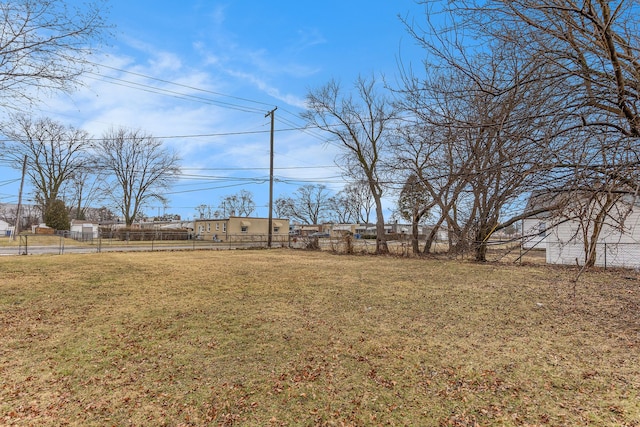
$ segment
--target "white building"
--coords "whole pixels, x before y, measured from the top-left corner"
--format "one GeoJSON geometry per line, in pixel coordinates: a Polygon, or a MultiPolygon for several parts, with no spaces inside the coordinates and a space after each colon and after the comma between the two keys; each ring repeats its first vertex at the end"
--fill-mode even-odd
{"type": "Polygon", "coordinates": [[[72,219],[70,229],[70,237],[77,240],[89,240],[99,237],[99,229],[98,224],[95,224],[89,221],[73,220],[72,219]]]}
{"type": "MultiPolygon", "coordinates": [[[[604,224],[599,236],[596,247],[596,266],[640,268],[640,202],[621,201],[613,212],[628,212],[621,226],[612,220],[604,224]]],[[[583,234],[578,220],[568,220],[557,224],[548,230],[546,241],[546,262],[552,264],[577,265],[583,265],[585,260],[585,250],[583,234]]]]}
{"type": "Polygon", "coordinates": [[[525,213],[534,213],[522,221],[522,228],[521,232],[523,249],[545,249],[546,243],[547,229],[553,227],[554,223],[554,219],[552,215],[549,211],[539,212],[549,206],[554,200],[554,196],[550,194],[536,191],[531,194],[527,202],[525,209],[525,213]]]}
{"type": "Polygon", "coordinates": [[[13,230],[13,226],[12,226],[8,223],[6,221],[0,220],[0,237],[10,236],[10,235],[13,230]]]}

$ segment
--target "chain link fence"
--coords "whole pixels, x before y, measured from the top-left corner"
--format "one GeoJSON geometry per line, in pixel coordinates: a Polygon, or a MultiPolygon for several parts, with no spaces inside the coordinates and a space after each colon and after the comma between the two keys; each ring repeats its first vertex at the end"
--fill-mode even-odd
{"type": "MultiPolygon", "coordinates": [[[[210,250],[264,248],[268,247],[268,235],[245,234],[231,235],[226,235],[224,241],[218,240],[201,240],[195,239],[186,231],[129,230],[121,232],[101,232],[96,236],[90,233],[80,233],[60,232],[56,234],[21,234],[14,240],[8,237],[0,239],[0,255],[64,254],[69,253],[92,253],[122,251],[198,250],[210,250]]],[[[271,247],[289,247],[291,238],[287,235],[282,236],[272,236],[271,247]]]]}
{"type": "MultiPolygon", "coordinates": [[[[14,242],[7,238],[0,239],[0,255],[7,255],[85,253],[123,251],[199,250],[210,250],[268,248],[268,234],[248,234],[224,235],[223,239],[201,240],[184,230],[102,230],[98,233],[84,233],[60,232],[54,235],[34,234],[22,234],[14,242]]],[[[270,247],[329,251],[346,254],[373,254],[376,250],[376,238],[360,238],[350,235],[336,237],[288,235],[273,235],[270,247]]],[[[388,236],[387,244],[390,254],[397,256],[414,256],[411,238],[407,235],[388,236]]],[[[513,246],[498,242],[491,249],[492,255],[499,259],[505,253],[514,251],[513,246]]],[[[434,242],[431,248],[431,253],[446,253],[449,248],[445,242],[434,242]]],[[[473,256],[471,247],[451,255],[457,258],[469,258],[473,256]]],[[[420,251],[424,250],[425,240],[420,240],[419,245],[420,251]]]]}
{"type": "MultiPolygon", "coordinates": [[[[595,265],[600,267],[607,268],[619,267],[628,268],[640,268],[640,243],[619,242],[617,243],[601,243],[596,245],[596,258],[595,265]]],[[[566,243],[548,242],[546,259],[548,263],[554,264],[571,265],[583,265],[585,261],[585,247],[580,243],[566,243]]]]}

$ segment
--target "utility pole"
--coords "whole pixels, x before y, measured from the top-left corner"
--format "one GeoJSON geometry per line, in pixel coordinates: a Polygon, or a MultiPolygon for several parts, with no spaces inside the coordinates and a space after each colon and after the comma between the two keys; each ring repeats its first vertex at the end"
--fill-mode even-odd
{"type": "Polygon", "coordinates": [[[273,179],[274,175],[273,171],[274,167],[274,114],[277,109],[277,105],[273,110],[269,111],[265,116],[266,117],[271,116],[270,144],[270,170],[269,193],[268,232],[268,239],[267,244],[268,248],[272,248],[272,243],[273,225],[272,227],[273,219],[272,215],[273,209],[273,179]]]}
{"type": "Polygon", "coordinates": [[[19,187],[18,203],[16,211],[16,222],[14,227],[13,240],[15,240],[20,231],[21,217],[21,210],[22,198],[23,188],[26,171],[27,159],[27,155],[24,156],[22,170],[22,174],[20,188],[19,187]]]}

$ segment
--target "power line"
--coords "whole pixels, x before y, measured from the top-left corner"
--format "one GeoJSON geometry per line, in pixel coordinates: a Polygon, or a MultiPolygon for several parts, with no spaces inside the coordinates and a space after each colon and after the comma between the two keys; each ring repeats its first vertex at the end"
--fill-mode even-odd
{"type": "MultiPolygon", "coordinates": [[[[241,106],[221,101],[218,101],[203,97],[160,88],[141,83],[121,79],[109,76],[89,72],[87,73],[99,76],[103,79],[109,79],[108,83],[116,85],[144,91],[146,92],[164,95],[170,95],[177,98],[191,100],[211,105],[217,105],[223,107],[249,113],[262,113],[262,110],[255,108],[241,106]]],[[[105,81],[94,77],[92,77],[94,80],[105,81]]]]}
{"type": "MultiPolygon", "coordinates": [[[[236,171],[267,170],[270,168],[266,167],[261,167],[263,168],[255,167],[245,168],[182,168],[182,170],[191,170],[214,171],[236,171]]],[[[337,168],[340,166],[332,165],[322,165],[320,166],[304,166],[282,167],[275,167],[274,170],[287,170],[310,169],[318,169],[337,168]]]]}
{"type": "MultiPolygon", "coordinates": [[[[89,72],[92,74],[109,80],[110,83],[116,84],[135,89],[139,89],[158,94],[168,94],[179,98],[190,99],[231,109],[252,113],[264,113],[264,110],[252,107],[216,100],[195,95],[187,94],[132,81],[97,73],[89,72]]],[[[187,89],[232,99],[271,108],[272,104],[267,103],[247,98],[230,95],[197,87],[163,79],[102,64],[92,63],[93,65],[127,74],[187,89]]],[[[278,116],[276,120],[298,130],[302,131],[315,138],[323,140],[325,139],[310,131],[307,126],[302,126],[290,120],[278,116]]],[[[298,119],[299,115],[286,109],[282,108],[282,111],[298,119]]]]}
{"type": "MultiPolygon", "coordinates": [[[[202,134],[191,134],[175,135],[153,136],[156,139],[177,139],[200,138],[207,138],[231,136],[238,136],[269,133],[269,130],[261,130],[259,131],[242,131],[226,132],[202,134]]],[[[283,132],[300,131],[305,128],[287,128],[285,129],[279,129],[275,131],[279,133],[283,132]]],[[[95,137],[91,138],[87,138],[86,141],[102,141],[106,139],[102,137],[95,137]]],[[[0,139],[0,142],[16,142],[16,141],[9,139],[0,139]]],[[[54,140],[38,140],[44,142],[50,142],[54,140]]],[[[5,163],[9,164],[9,161],[0,161],[0,163],[5,163]]]]}
{"type": "Polygon", "coordinates": [[[15,178],[17,179],[13,179],[4,181],[0,181],[0,186],[9,185],[20,181],[22,179],[20,178],[15,178]]]}
{"type": "MultiPolygon", "coordinates": [[[[219,186],[203,188],[194,189],[190,190],[185,190],[170,192],[163,193],[169,195],[180,194],[197,192],[215,190],[234,187],[247,185],[247,182],[240,182],[242,183],[231,184],[219,186]]],[[[254,184],[263,184],[268,181],[268,178],[258,181],[254,182],[254,184]]]]}
{"type": "MultiPolygon", "coordinates": [[[[211,94],[256,104],[266,106],[272,109],[273,105],[272,104],[241,97],[226,94],[179,83],[147,75],[118,68],[102,64],[92,62],[90,63],[94,65],[100,67],[105,68],[124,73],[129,74],[164,83],[169,84],[176,86],[211,94]]],[[[264,109],[260,111],[264,114],[264,109]]]]}

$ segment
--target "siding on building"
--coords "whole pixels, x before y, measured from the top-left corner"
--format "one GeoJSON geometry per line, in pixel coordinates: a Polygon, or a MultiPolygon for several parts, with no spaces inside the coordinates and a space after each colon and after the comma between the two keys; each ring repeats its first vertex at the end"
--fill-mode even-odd
{"type": "MultiPolygon", "coordinates": [[[[230,218],[210,219],[198,219],[194,221],[194,234],[197,239],[206,240],[213,240],[223,242],[242,240],[251,236],[256,237],[267,236],[269,232],[268,223],[268,218],[246,217],[228,217],[230,218]]],[[[275,241],[283,241],[288,240],[289,232],[289,219],[273,218],[272,223],[273,228],[272,237],[275,241]]]]}
{"type": "MultiPolygon", "coordinates": [[[[640,206],[634,205],[631,211],[624,221],[624,225],[621,229],[605,223],[601,232],[596,249],[596,266],[612,266],[632,268],[640,268],[640,206]]],[[[546,261],[551,264],[578,265],[584,264],[585,256],[584,241],[580,232],[576,233],[579,229],[577,221],[568,221],[557,225],[549,230],[546,248],[546,261]]]]}

